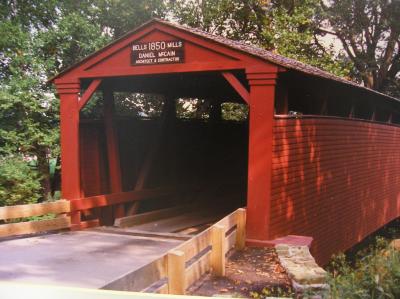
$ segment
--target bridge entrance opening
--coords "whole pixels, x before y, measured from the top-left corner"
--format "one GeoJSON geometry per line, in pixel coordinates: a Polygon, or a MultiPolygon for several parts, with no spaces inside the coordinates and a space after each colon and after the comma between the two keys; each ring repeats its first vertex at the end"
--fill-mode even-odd
{"type": "MultiPolygon", "coordinates": [[[[113,225],[116,218],[146,214],[152,211],[161,211],[158,216],[163,217],[170,215],[173,219],[171,223],[156,224],[161,227],[135,222],[140,229],[167,232],[183,231],[189,227],[201,227],[240,207],[246,206],[248,155],[248,106],[220,72],[198,72],[161,75],[154,75],[105,79],[101,84],[91,100],[80,113],[80,140],[81,178],[82,190],[85,198],[114,193],[149,192],[137,201],[134,194],[132,200],[121,204],[124,213],[115,215],[117,206],[108,206],[82,211],[82,221],[91,221],[98,219],[101,225],[113,225]]],[[[244,72],[238,72],[233,75],[246,85],[244,72]]],[[[83,82],[84,89],[90,87],[91,81],[83,82]]]]}

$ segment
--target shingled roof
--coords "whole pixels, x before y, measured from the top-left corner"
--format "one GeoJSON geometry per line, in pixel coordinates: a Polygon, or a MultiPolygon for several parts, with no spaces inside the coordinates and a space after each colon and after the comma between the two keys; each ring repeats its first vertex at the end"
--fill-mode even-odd
{"type": "Polygon", "coordinates": [[[127,33],[102,49],[90,55],[79,62],[63,71],[53,78],[52,77],[51,81],[59,76],[90,58],[94,56],[98,53],[130,35],[144,27],[152,23],[160,23],[182,31],[189,32],[195,35],[220,44],[263,59],[274,64],[278,65],[290,70],[294,70],[308,75],[335,81],[347,85],[366,91],[391,100],[400,101],[400,100],[390,96],[363,86],[315,67],[296,60],[272,52],[246,43],[229,39],[219,35],[214,35],[199,29],[182,25],[159,19],[154,18],[131,31],[127,33]]]}

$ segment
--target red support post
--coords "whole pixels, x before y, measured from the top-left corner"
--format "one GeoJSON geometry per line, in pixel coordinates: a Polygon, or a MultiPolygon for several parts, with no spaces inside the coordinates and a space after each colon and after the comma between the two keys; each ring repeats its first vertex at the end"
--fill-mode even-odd
{"type": "MultiPolygon", "coordinates": [[[[81,197],[80,172],[79,138],[79,116],[78,97],[80,90],[80,84],[78,80],[74,81],[62,81],[56,80],[57,89],[60,99],[60,116],[61,138],[61,184],[62,197],[69,200],[77,199],[81,197]]],[[[73,229],[80,229],[81,216],[79,211],[71,212],[71,221],[73,229]]]]}
{"type": "MultiPolygon", "coordinates": [[[[104,104],[104,121],[106,136],[107,146],[107,150],[109,169],[109,178],[111,193],[117,193],[122,192],[122,187],[121,174],[119,153],[118,138],[117,133],[115,129],[114,122],[114,102],[113,91],[109,89],[105,89],[103,92],[104,104]]],[[[119,218],[125,216],[125,210],[123,204],[119,204],[114,207],[114,218],[119,218]]]]}
{"type": "Polygon", "coordinates": [[[273,134],[274,112],[275,90],[277,74],[277,70],[257,70],[247,69],[246,72],[250,87],[250,98],[249,137],[248,180],[247,209],[247,221],[246,225],[247,235],[247,245],[260,246],[266,245],[270,237],[269,233],[270,215],[271,188],[272,166],[272,148],[273,134]]]}

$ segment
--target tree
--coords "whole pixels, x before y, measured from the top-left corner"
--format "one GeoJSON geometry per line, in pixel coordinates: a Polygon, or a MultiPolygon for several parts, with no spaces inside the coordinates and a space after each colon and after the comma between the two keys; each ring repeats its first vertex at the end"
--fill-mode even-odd
{"type": "Polygon", "coordinates": [[[96,0],[94,1],[89,1],[91,4],[88,9],[88,13],[93,19],[104,30],[109,30],[113,38],[117,38],[152,18],[161,18],[165,17],[167,11],[166,10],[165,1],[161,0],[96,0]]]}
{"type": "Polygon", "coordinates": [[[7,0],[0,3],[0,158],[13,156],[35,158],[40,175],[33,179],[40,180],[42,187],[42,198],[46,198],[50,191],[50,182],[49,163],[51,158],[55,158],[59,155],[58,109],[59,103],[52,86],[46,83],[49,78],[93,52],[124,32],[154,16],[163,17],[163,0],[148,0],[123,1],[113,0],[77,1],[71,0],[63,1],[7,0]]]}
{"type": "MultiPolygon", "coordinates": [[[[318,13],[322,8],[319,0],[276,0],[272,1],[262,0],[252,0],[248,1],[242,0],[172,0],[167,4],[172,14],[172,18],[183,24],[198,28],[211,33],[225,36],[232,39],[255,45],[288,57],[293,58],[318,67],[340,76],[348,76],[351,64],[346,61],[342,55],[335,56],[333,49],[321,44],[318,34],[318,13]]],[[[231,103],[226,103],[223,108],[229,112],[229,117],[233,119],[242,119],[247,113],[245,106],[236,106],[231,103]]],[[[197,106],[206,104],[206,102],[198,102],[197,106]]]]}
{"type": "Polygon", "coordinates": [[[343,60],[343,56],[335,56],[333,50],[320,42],[318,34],[318,13],[322,8],[319,0],[306,0],[302,1],[292,0],[276,0],[272,1],[262,0],[253,0],[249,1],[239,0],[176,0],[169,2],[169,8],[172,13],[172,18],[183,24],[198,28],[211,33],[225,36],[232,39],[254,44],[258,46],[321,68],[341,76],[348,76],[348,64],[343,60]]]}
{"type": "Polygon", "coordinates": [[[332,45],[328,45],[322,42],[319,33],[320,20],[319,16],[322,10],[320,0],[305,0],[301,1],[295,0],[273,0],[267,5],[265,20],[265,25],[263,29],[263,33],[265,42],[264,47],[269,50],[276,52],[284,56],[292,58],[317,67],[343,77],[348,77],[351,64],[342,54],[336,55],[332,45]]]}
{"type": "Polygon", "coordinates": [[[41,187],[39,181],[39,176],[37,171],[28,165],[27,161],[25,161],[19,156],[8,156],[6,157],[0,157],[0,206],[34,203],[40,198],[41,187]]]}
{"type": "Polygon", "coordinates": [[[252,42],[256,44],[263,44],[264,37],[262,33],[264,25],[265,16],[264,5],[269,1],[263,0],[170,0],[168,3],[168,8],[171,12],[172,18],[183,24],[204,30],[213,34],[222,35],[235,40],[242,40],[252,42]]]}
{"type": "Polygon", "coordinates": [[[50,88],[45,83],[44,70],[43,65],[34,53],[30,34],[26,32],[23,25],[11,20],[2,22],[0,26],[1,35],[0,44],[2,51],[0,80],[0,156],[6,157],[10,156],[36,156],[38,169],[41,175],[35,178],[40,179],[44,198],[50,192],[49,171],[48,162],[51,155],[57,153],[57,141],[58,137],[57,122],[57,115],[58,107],[50,88]]]}
{"type": "Polygon", "coordinates": [[[323,9],[321,16],[321,21],[326,23],[320,23],[325,26],[319,31],[324,34],[331,34],[339,39],[345,52],[354,65],[355,69],[353,77],[363,82],[365,86],[382,92],[388,92],[400,96],[400,82],[399,78],[400,74],[400,1],[396,0],[346,0],[338,1],[330,0],[321,2],[323,9]]]}

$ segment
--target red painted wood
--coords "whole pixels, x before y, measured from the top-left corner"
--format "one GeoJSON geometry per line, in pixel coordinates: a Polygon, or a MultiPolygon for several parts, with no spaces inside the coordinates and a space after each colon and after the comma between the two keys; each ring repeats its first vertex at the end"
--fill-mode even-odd
{"type": "Polygon", "coordinates": [[[244,52],[222,45],[218,43],[170,26],[153,21],[137,30],[132,32],[113,43],[90,56],[74,67],[57,76],[55,80],[67,80],[71,78],[95,78],[125,76],[164,73],[229,70],[239,69],[243,69],[248,65],[254,65],[261,64],[266,66],[270,65],[262,59],[248,54],[244,52]],[[130,47],[132,43],[137,42],[161,40],[175,40],[179,39],[185,41],[185,63],[180,64],[141,66],[130,66],[130,47]]]}
{"type": "MultiPolygon", "coordinates": [[[[114,126],[113,116],[114,112],[114,99],[112,90],[108,89],[103,91],[104,109],[104,124],[106,135],[107,148],[107,152],[109,171],[110,189],[112,193],[118,193],[122,191],[121,171],[120,166],[120,162],[118,140],[118,136],[114,126]]],[[[124,217],[125,213],[123,204],[121,204],[114,207],[114,218],[124,217]]]]}
{"type": "Polygon", "coordinates": [[[242,98],[247,104],[249,104],[250,96],[248,91],[247,90],[236,77],[232,73],[228,72],[222,72],[223,77],[224,77],[235,90],[242,98]]]}
{"type": "Polygon", "coordinates": [[[310,236],[314,238],[312,250],[318,261],[323,264],[327,262],[332,254],[349,248],[388,222],[400,216],[400,191],[398,187],[400,183],[400,127],[369,122],[334,118],[309,119],[276,119],[274,127],[274,149],[273,153],[270,221],[271,239],[292,234],[310,236]]]}
{"type": "MultiPolygon", "coordinates": [[[[60,99],[60,116],[61,138],[61,164],[62,186],[61,184],[62,197],[66,199],[71,200],[81,197],[80,172],[79,145],[79,120],[78,95],[80,88],[79,82],[74,81],[63,84],[57,84],[57,88],[60,99]]],[[[71,212],[71,221],[75,226],[80,224],[80,212],[71,212]]]]}
{"type": "Polygon", "coordinates": [[[168,68],[164,65],[139,66],[131,67],[124,67],[102,68],[98,70],[89,70],[81,73],[79,78],[96,78],[100,77],[104,78],[115,77],[134,76],[154,74],[184,73],[200,72],[205,71],[215,71],[236,70],[240,70],[245,68],[245,64],[242,62],[221,62],[215,61],[217,62],[197,62],[181,64],[168,65],[168,68]]]}
{"type": "Polygon", "coordinates": [[[255,244],[258,242],[267,241],[270,237],[269,225],[270,217],[270,193],[272,169],[272,149],[275,83],[276,73],[270,73],[259,71],[255,73],[248,70],[247,75],[249,80],[250,90],[249,141],[248,180],[247,211],[247,238],[248,244],[255,244]]]}
{"type": "Polygon", "coordinates": [[[85,92],[82,96],[79,101],[79,110],[82,110],[96,90],[101,83],[103,81],[100,79],[94,79],[90,84],[86,91],[85,92]]]}

